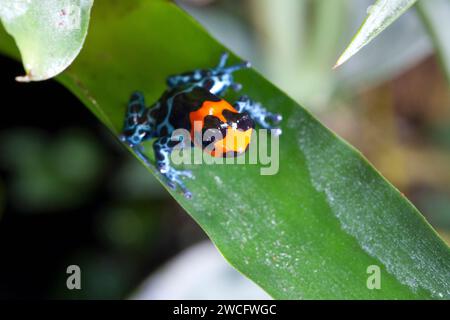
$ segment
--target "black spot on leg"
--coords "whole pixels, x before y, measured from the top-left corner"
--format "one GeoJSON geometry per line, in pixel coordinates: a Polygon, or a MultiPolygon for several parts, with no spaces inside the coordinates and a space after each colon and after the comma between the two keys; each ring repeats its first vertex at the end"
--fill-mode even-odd
{"type": "Polygon", "coordinates": [[[168,135],[168,130],[166,126],[164,126],[161,128],[160,135],[160,136],[164,136],[168,135]]]}
{"type": "Polygon", "coordinates": [[[156,150],[155,155],[156,159],[160,161],[163,161],[164,159],[164,157],[162,153],[157,151],[156,150]]]}
{"type": "Polygon", "coordinates": [[[212,72],[209,70],[201,70],[200,73],[201,77],[205,78],[210,77],[212,76],[212,72]]]}
{"type": "Polygon", "coordinates": [[[135,130],[125,130],[123,133],[123,135],[127,137],[131,137],[133,135],[134,131],[135,130]]]}
{"type": "Polygon", "coordinates": [[[141,108],[139,104],[134,103],[130,105],[129,109],[130,113],[139,113],[139,112],[141,108]]]}
{"type": "Polygon", "coordinates": [[[140,124],[145,124],[147,121],[146,117],[144,115],[137,118],[137,123],[140,124]]]}
{"type": "Polygon", "coordinates": [[[211,79],[206,80],[203,84],[203,87],[208,90],[208,91],[212,89],[214,85],[214,81],[211,79]]]}

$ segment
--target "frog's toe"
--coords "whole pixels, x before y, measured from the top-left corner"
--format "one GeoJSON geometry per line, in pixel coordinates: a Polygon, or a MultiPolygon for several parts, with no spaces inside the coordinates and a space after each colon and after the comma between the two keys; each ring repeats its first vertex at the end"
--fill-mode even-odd
{"type": "Polygon", "coordinates": [[[192,179],[194,179],[195,178],[192,172],[193,171],[187,170],[182,170],[177,173],[181,176],[186,177],[192,179]]]}
{"type": "Polygon", "coordinates": [[[165,164],[158,164],[157,167],[158,170],[161,174],[166,175],[171,170],[170,166],[169,166],[165,164]]]}
{"type": "Polygon", "coordinates": [[[268,116],[268,117],[273,124],[278,124],[283,120],[282,115],[278,114],[274,114],[270,113],[268,116]]]}
{"type": "Polygon", "coordinates": [[[243,87],[242,84],[238,83],[234,83],[231,85],[232,89],[236,92],[239,92],[242,88],[243,87]]]}
{"type": "Polygon", "coordinates": [[[193,196],[191,192],[186,188],[185,187],[181,187],[183,194],[186,197],[184,198],[191,199],[192,199],[192,195],[193,196]]]}
{"type": "Polygon", "coordinates": [[[194,176],[191,171],[187,170],[176,170],[169,166],[167,170],[164,173],[160,171],[163,175],[167,181],[167,185],[173,190],[179,189],[184,195],[188,199],[192,198],[192,194],[186,187],[182,179],[187,178],[194,179],[194,176]]]}
{"type": "Polygon", "coordinates": [[[282,131],[281,128],[277,127],[277,123],[278,124],[282,121],[282,117],[281,115],[268,112],[265,112],[260,119],[260,123],[262,127],[272,131],[270,132],[275,135],[281,135],[282,131]]]}
{"type": "Polygon", "coordinates": [[[192,198],[192,194],[185,185],[182,181],[181,179],[177,179],[176,182],[176,184],[180,190],[187,199],[191,199],[192,198]]]}
{"type": "Polygon", "coordinates": [[[263,118],[266,123],[271,124],[275,124],[273,125],[280,123],[282,120],[282,116],[279,114],[273,113],[266,111],[264,112],[263,113],[263,118]]]}
{"type": "Polygon", "coordinates": [[[271,134],[276,136],[280,136],[282,133],[282,129],[280,128],[272,128],[271,130],[271,134]]]}

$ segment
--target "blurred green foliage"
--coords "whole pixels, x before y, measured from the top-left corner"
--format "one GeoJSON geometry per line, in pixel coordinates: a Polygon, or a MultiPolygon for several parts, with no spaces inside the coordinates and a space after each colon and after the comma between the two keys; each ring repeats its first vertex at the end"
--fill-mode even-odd
{"type": "Polygon", "coordinates": [[[296,100],[303,103],[317,113],[330,111],[342,104],[350,103],[353,98],[353,93],[364,88],[371,87],[395,77],[422,59],[431,52],[431,45],[423,26],[413,10],[407,12],[369,45],[352,58],[351,63],[346,64],[336,70],[331,69],[367,14],[367,8],[375,1],[371,0],[285,0],[281,1],[261,0],[235,1],[224,0],[210,1],[208,5],[198,5],[197,1],[181,0],[177,2],[202,23],[211,33],[237,53],[252,61],[258,70],[262,71],[263,75],[280,87],[296,100]]]}
{"type": "Polygon", "coordinates": [[[433,41],[434,47],[440,59],[441,65],[450,86],[450,32],[448,31],[450,28],[450,1],[446,0],[435,0],[423,1],[424,0],[417,2],[417,8],[422,20],[426,26],[431,39],[433,41]]]}
{"type": "Polygon", "coordinates": [[[12,203],[22,210],[31,212],[36,211],[55,211],[74,206],[90,197],[90,192],[98,179],[105,161],[96,141],[90,137],[87,133],[74,128],[52,136],[33,129],[16,130],[3,133],[0,137],[0,166],[10,171],[14,176],[10,189],[11,195],[14,199],[12,203]]]}

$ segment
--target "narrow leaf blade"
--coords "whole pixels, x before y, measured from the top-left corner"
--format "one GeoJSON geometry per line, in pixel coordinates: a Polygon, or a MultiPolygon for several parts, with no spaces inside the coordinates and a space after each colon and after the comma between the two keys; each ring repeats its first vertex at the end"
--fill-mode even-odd
{"type": "Polygon", "coordinates": [[[371,6],[367,9],[368,14],[365,20],[347,48],[339,58],[334,67],[335,68],[343,64],[370,42],[414,4],[418,0],[377,0],[375,4],[371,6]]]}
{"type": "Polygon", "coordinates": [[[450,0],[427,0],[425,1],[419,1],[416,6],[425,25],[431,37],[436,51],[439,56],[446,77],[450,85],[450,6],[450,0]]]}

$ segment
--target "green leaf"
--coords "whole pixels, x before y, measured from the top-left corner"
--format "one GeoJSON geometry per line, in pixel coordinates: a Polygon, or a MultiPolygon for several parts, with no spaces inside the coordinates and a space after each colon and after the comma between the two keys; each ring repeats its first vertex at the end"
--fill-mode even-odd
{"type": "MultiPolygon", "coordinates": [[[[323,126],[304,109],[253,70],[246,70],[236,74],[237,81],[244,85],[243,92],[260,101],[270,110],[280,112],[284,117],[279,154],[279,172],[275,175],[260,175],[261,165],[190,165],[197,179],[185,182],[193,193],[193,200],[187,200],[178,192],[169,191],[180,204],[201,226],[230,263],[276,298],[450,298],[450,250],[407,199],[391,185],[355,150],[323,126]],[[368,277],[367,270],[372,264],[381,268],[381,289],[369,290],[366,285],[368,277]]],[[[202,27],[170,1],[102,1],[98,0],[93,8],[92,27],[84,48],[77,60],[58,79],[72,91],[116,134],[121,131],[126,105],[131,92],[137,89],[144,91],[148,105],[158,99],[165,87],[165,79],[168,75],[198,68],[216,65],[219,56],[226,49],[206,33],[202,27]]],[[[12,42],[0,36],[0,50],[14,56],[12,42]]],[[[146,144],[147,150],[151,150],[151,144],[146,144]]]]}
{"type": "Polygon", "coordinates": [[[7,32],[13,36],[21,53],[26,75],[15,79],[19,81],[36,81],[49,79],[60,73],[71,64],[80,51],[87,33],[91,7],[94,0],[2,0],[0,7],[0,18],[7,32]]]}
{"type": "Polygon", "coordinates": [[[374,5],[370,6],[367,10],[367,16],[365,20],[347,48],[345,50],[336,63],[335,68],[341,65],[349,59],[371,41],[392,23],[396,20],[418,0],[377,0],[374,5]]]}
{"type": "Polygon", "coordinates": [[[450,84],[450,5],[450,0],[427,0],[425,1],[419,1],[416,6],[424,24],[426,25],[428,31],[431,36],[435,49],[439,56],[445,75],[450,84]]]}

